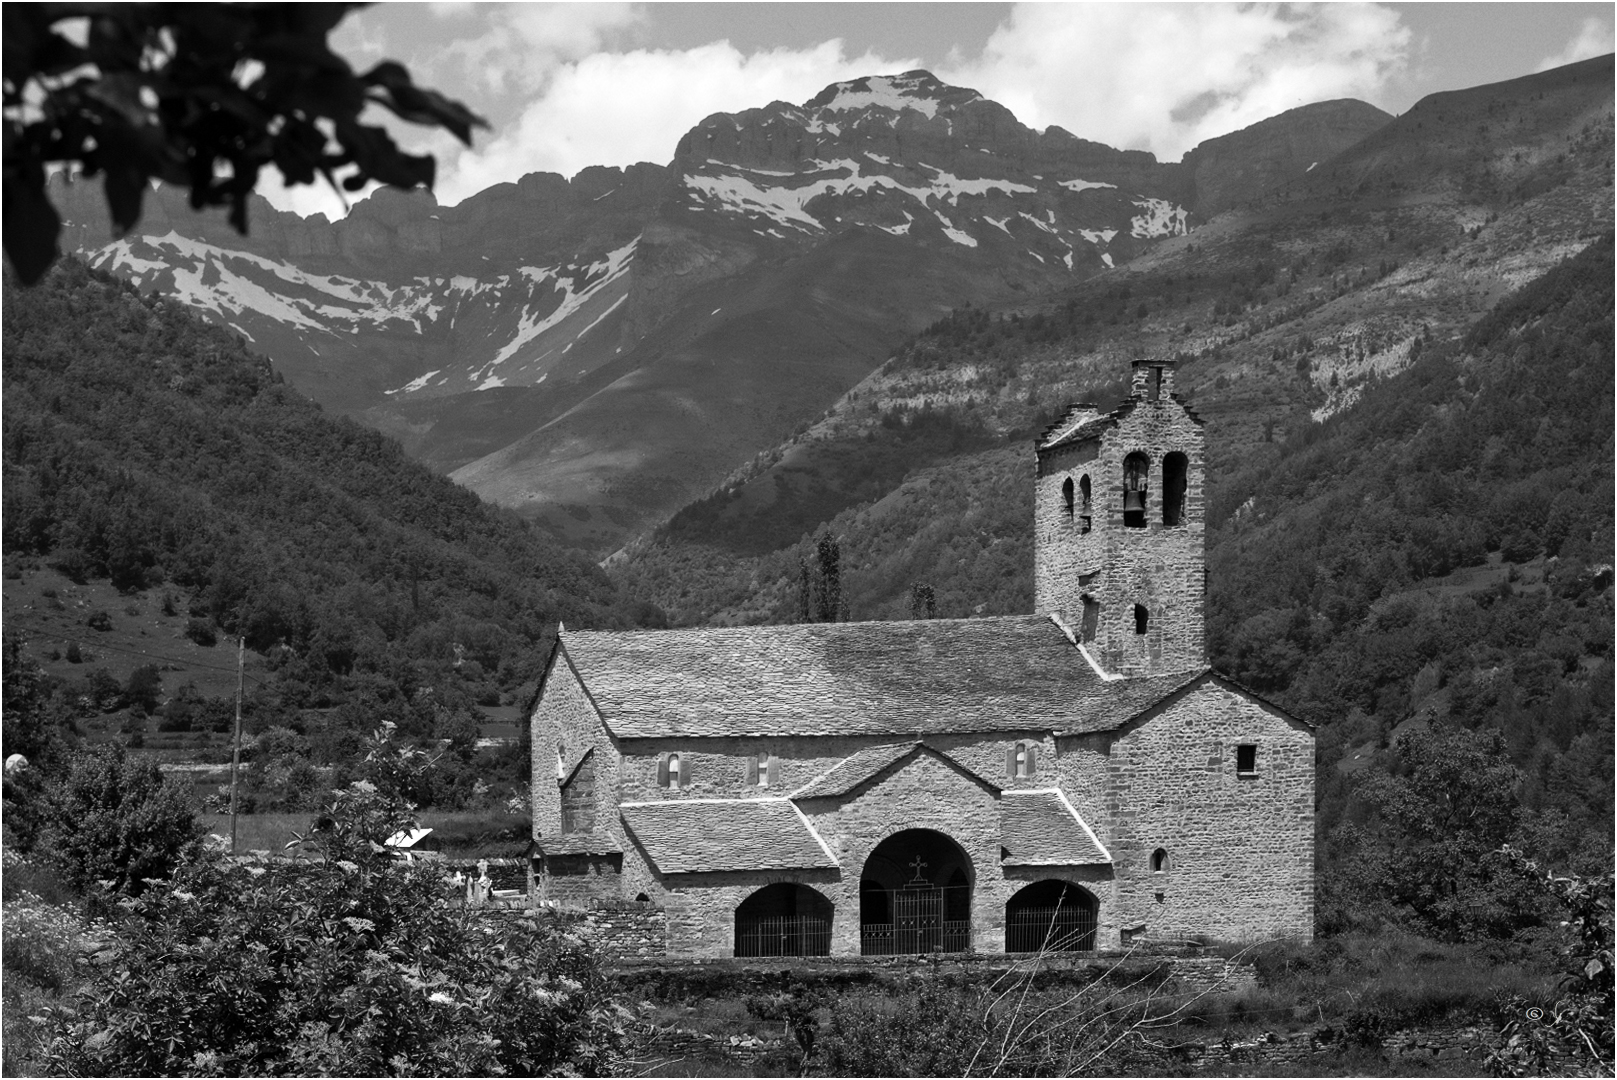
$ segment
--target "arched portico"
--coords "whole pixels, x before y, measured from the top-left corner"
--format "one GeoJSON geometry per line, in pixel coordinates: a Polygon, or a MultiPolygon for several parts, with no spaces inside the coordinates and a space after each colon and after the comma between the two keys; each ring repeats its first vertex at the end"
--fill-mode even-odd
{"type": "Polygon", "coordinates": [[[1005,903],[1005,952],[1061,952],[1090,951],[1096,948],[1098,903],[1094,895],[1079,885],[1058,880],[1048,879],[1032,883],[1019,890],[1005,903]]]}
{"type": "Polygon", "coordinates": [[[862,955],[903,955],[969,951],[972,942],[971,911],[973,868],[964,850],[946,834],[928,829],[906,829],[887,838],[874,849],[862,868],[859,886],[860,906],[860,951],[862,955]]]}
{"type": "Polygon", "coordinates": [[[734,954],[738,957],[806,956],[829,956],[834,904],[814,888],[794,883],[777,883],[757,889],[736,908],[734,954]]]}

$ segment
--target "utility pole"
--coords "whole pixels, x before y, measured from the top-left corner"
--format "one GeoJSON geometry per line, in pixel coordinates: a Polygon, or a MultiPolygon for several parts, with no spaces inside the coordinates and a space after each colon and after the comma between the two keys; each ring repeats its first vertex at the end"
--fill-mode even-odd
{"type": "Polygon", "coordinates": [[[237,789],[242,727],[242,702],[244,686],[244,659],[245,641],[244,636],[239,638],[238,649],[238,683],[235,704],[235,718],[230,791],[231,841],[231,855],[237,854],[237,789]]]}

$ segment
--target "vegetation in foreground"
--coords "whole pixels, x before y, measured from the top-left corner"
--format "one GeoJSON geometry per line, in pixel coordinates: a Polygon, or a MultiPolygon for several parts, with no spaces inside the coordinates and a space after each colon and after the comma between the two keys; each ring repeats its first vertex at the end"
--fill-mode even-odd
{"type": "MultiPolygon", "coordinates": [[[[606,975],[586,941],[548,920],[476,915],[461,905],[434,866],[396,862],[379,841],[415,819],[406,796],[421,758],[380,731],[365,759],[365,773],[295,840],[312,858],[230,857],[205,845],[180,785],[117,748],[76,750],[44,728],[35,762],[5,774],[4,1069],[8,1074],[137,1075],[435,1075],[641,1072],[680,1065],[656,1056],[652,1029],[722,1010],[707,999],[735,995],[734,972],[714,969],[674,993],[606,975]],[[649,1002],[635,1018],[618,1000],[649,1002]]],[[[1480,838],[1448,822],[1449,833],[1410,851],[1449,876],[1420,879],[1449,902],[1430,906],[1390,886],[1408,870],[1365,874],[1366,911],[1383,920],[1375,929],[1347,931],[1307,947],[1258,950],[1259,987],[1233,996],[1181,992],[1122,966],[1108,980],[1072,983],[1017,970],[986,986],[949,977],[944,965],[920,978],[836,989],[792,974],[744,999],[747,1023],[781,1034],[784,1048],[753,1063],[760,1071],[903,1075],[1187,1073],[1193,1066],[1180,1044],[1216,1042],[1262,1030],[1325,1024],[1347,1054],[1315,1057],[1319,1071],[1363,1072],[1382,1036],[1405,1027],[1473,1023],[1494,1032],[1492,1066],[1502,1076],[1609,1069],[1612,1059],[1612,876],[1551,875],[1506,848],[1477,849],[1480,838]]],[[[1512,782],[1509,770],[1475,771],[1461,757],[1459,771],[1427,770],[1388,800],[1384,810],[1424,822],[1438,799],[1457,809],[1512,782]]],[[[6,717],[28,717],[26,698],[10,698],[6,717]]]]}

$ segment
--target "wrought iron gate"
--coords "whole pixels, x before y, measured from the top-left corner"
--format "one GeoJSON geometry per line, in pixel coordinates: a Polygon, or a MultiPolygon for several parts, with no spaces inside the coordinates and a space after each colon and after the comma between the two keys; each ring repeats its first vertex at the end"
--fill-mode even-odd
{"type": "Polygon", "coordinates": [[[965,952],[970,950],[970,919],[946,918],[952,909],[969,913],[969,887],[944,888],[925,883],[911,882],[903,888],[887,892],[891,921],[861,923],[861,954],[866,955],[906,955],[965,952]]]}
{"type": "Polygon", "coordinates": [[[1092,951],[1095,947],[1097,917],[1094,905],[1070,898],[1070,894],[1054,906],[1020,906],[1013,903],[1007,907],[1006,928],[1006,952],[1057,952],[1092,951]]]}

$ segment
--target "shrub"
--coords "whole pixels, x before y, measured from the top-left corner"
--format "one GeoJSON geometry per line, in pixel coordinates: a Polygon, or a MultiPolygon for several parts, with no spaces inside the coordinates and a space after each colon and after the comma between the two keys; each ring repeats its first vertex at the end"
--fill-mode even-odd
{"type": "Polygon", "coordinates": [[[497,920],[476,915],[454,901],[438,867],[394,862],[374,842],[410,819],[369,784],[357,783],[341,795],[310,841],[324,857],[287,863],[237,862],[210,854],[179,870],[172,884],[152,889],[131,904],[131,919],[112,959],[79,997],[77,1016],[62,1022],[49,1049],[51,1070],[74,1075],[598,1075],[608,1073],[623,1042],[624,1011],[612,1002],[594,957],[584,940],[525,919],[497,920]]]}
{"type": "Polygon", "coordinates": [[[137,667],[131,674],[124,688],[124,695],[131,704],[139,707],[145,714],[150,715],[156,708],[161,698],[162,688],[161,673],[155,665],[148,664],[137,667]]]}
{"type": "Polygon", "coordinates": [[[185,631],[185,636],[197,645],[205,647],[212,647],[216,645],[218,640],[217,634],[211,622],[205,619],[191,617],[188,622],[185,631]]]}
{"type": "Polygon", "coordinates": [[[59,785],[45,793],[52,814],[38,841],[38,851],[68,885],[85,892],[105,880],[114,891],[132,895],[144,890],[146,880],[165,878],[198,850],[201,830],[190,807],[186,790],[177,783],[165,780],[154,762],[129,758],[120,746],[104,746],[92,752],[79,752],[70,758],[66,776],[59,785]]]}
{"type": "Polygon", "coordinates": [[[73,960],[78,942],[78,930],[74,918],[61,909],[46,903],[38,897],[25,893],[5,901],[3,917],[3,949],[0,953],[0,966],[8,979],[17,978],[52,993],[59,993],[67,984],[73,974],[73,960]]]}

